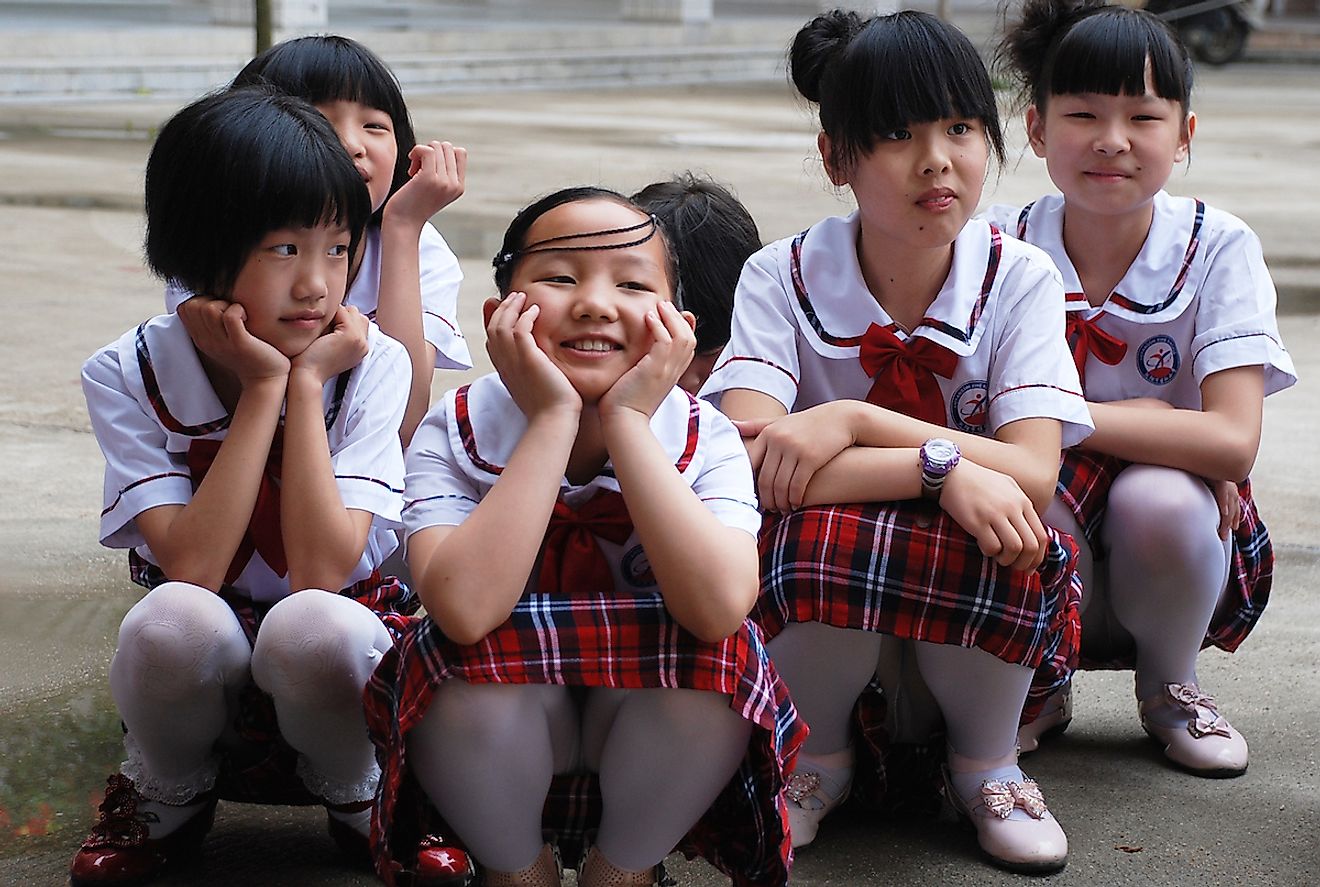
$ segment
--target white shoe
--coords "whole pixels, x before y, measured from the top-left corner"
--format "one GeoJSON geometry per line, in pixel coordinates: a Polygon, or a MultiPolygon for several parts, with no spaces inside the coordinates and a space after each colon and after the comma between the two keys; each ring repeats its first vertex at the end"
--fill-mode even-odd
{"type": "Polygon", "coordinates": [[[979,845],[986,856],[998,867],[1021,874],[1045,875],[1060,871],[1066,866],[1068,853],[1067,838],[1060,825],[1050,812],[1035,781],[1024,775],[1019,779],[985,779],[972,797],[962,798],[954,786],[951,773],[946,766],[944,773],[947,797],[957,813],[975,826],[979,845]]]}
{"type": "Polygon", "coordinates": [[[1245,772],[1248,765],[1248,749],[1245,739],[1219,712],[1213,698],[1202,693],[1195,684],[1165,684],[1165,694],[1142,701],[1140,707],[1142,726],[1149,736],[1162,746],[1166,757],[1181,768],[1195,775],[1214,778],[1236,777],[1245,772]],[[1174,726],[1167,726],[1151,716],[1158,706],[1185,712],[1186,720],[1174,726]]]}
{"type": "Polygon", "coordinates": [[[1026,754],[1037,750],[1041,740],[1062,734],[1067,728],[1072,718],[1072,707],[1071,684],[1070,682],[1046,700],[1039,716],[1033,721],[1020,727],[1017,736],[1019,754],[1026,754]]]}
{"type": "Polygon", "coordinates": [[[843,771],[835,771],[833,776],[816,770],[800,756],[797,768],[786,784],[784,791],[787,804],[791,841],[793,847],[798,848],[812,843],[816,837],[820,821],[847,798],[851,789],[852,773],[851,767],[843,771]]]}

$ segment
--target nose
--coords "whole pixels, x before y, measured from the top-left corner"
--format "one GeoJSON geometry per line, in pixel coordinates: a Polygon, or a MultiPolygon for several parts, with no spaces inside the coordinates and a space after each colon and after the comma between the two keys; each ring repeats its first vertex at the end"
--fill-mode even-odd
{"type": "Polygon", "coordinates": [[[307,262],[302,264],[294,284],[292,295],[296,300],[314,305],[328,297],[331,280],[331,275],[339,270],[326,267],[326,263],[318,262],[307,262]]]}
{"type": "Polygon", "coordinates": [[[1117,155],[1126,152],[1131,144],[1125,129],[1119,122],[1111,122],[1102,126],[1096,135],[1093,148],[1098,153],[1105,156],[1117,155]]]}
{"type": "Polygon", "coordinates": [[[580,320],[611,321],[617,318],[617,306],[613,297],[613,286],[607,281],[596,279],[589,279],[580,282],[574,291],[573,315],[580,320]]]}
{"type": "Polygon", "coordinates": [[[356,159],[365,156],[365,150],[362,140],[358,135],[355,129],[347,127],[343,127],[338,132],[341,142],[350,156],[356,159]]]}
{"type": "Polygon", "coordinates": [[[945,139],[937,136],[923,140],[922,175],[927,176],[937,175],[947,172],[951,165],[951,154],[950,147],[945,139]]]}

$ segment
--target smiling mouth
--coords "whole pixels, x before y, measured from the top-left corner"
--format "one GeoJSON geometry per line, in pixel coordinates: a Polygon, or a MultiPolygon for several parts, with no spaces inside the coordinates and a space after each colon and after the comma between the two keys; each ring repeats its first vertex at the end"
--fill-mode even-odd
{"type": "Polygon", "coordinates": [[[572,351],[588,353],[606,353],[623,349],[621,345],[605,340],[593,339],[589,340],[575,340],[562,343],[562,347],[572,351]]]}
{"type": "Polygon", "coordinates": [[[949,207],[957,199],[957,195],[949,189],[937,189],[921,195],[915,202],[919,206],[935,209],[943,209],[949,207]]]}

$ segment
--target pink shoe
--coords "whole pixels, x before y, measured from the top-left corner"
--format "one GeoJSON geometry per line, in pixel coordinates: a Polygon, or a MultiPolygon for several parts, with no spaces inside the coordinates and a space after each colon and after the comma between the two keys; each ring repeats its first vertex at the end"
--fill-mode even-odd
{"type": "Polygon", "coordinates": [[[1195,775],[1212,778],[1230,778],[1242,775],[1248,767],[1248,746],[1242,735],[1220,715],[1213,698],[1202,693],[1195,684],[1165,684],[1165,694],[1140,702],[1141,721],[1144,731],[1163,748],[1166,757],[1181,768],[1195,775]],[[1186,715],[1186,721],[1174,726],[1164,726],[1153,718],[1152,713],[1157,706],[1182,710],[1186,715]]]}
{"type": "Polygon", "coordinates": [[[993,779],[982,781],[978,794],[970,798],[962,798],[954,787],[948,767],[944,771],[946,796],[960,817],[970,821],[976,830],[979,846],[994,865],[1019,874],[1046,875],[1060,871],[1066,866],[1068,851],[1066,835],[1047,807],[1038,785],[1024,774],[1022,782],[993,779]],[[1013,817],[1019,808],[1025,814],[1013,817]]]}
{"type": "Polygon", "coordinates": [[[846,800],[851,790],[852,771],[847,769],[841,782],[809,767],[799,756],[797,768],[787,782],[784,792],[787,805],[791,842],[793,849],[809,845],[816,838],[821,820],[846,800]]]}
{"type": "Polygon", "coordinates": [[[1020,727],[1017,736],[1019,754],[1026,754],[1037,750],[1041,740],[1061,735],[1068,727],[1072,718],[1071,684],[1069,683],[1049,697],[1046,701],[1040,715],[1033,721],[1020,727]]]}

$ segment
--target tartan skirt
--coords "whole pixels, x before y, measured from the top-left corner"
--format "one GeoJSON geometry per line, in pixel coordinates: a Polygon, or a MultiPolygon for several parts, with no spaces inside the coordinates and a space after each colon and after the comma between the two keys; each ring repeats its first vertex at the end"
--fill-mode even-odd
{"type": "MultiPolygon", "coordinates": [[[[782,790],[806,731],[765,651],[759,631],[748,619],[736,634],[717,643],[702,642],[674,622],[658,594],[573,593],[526,594],[508,620],[475,645],[459,645],[445,637],[429,616],[412,620],[398,645],[381,660],[364,694],[368,726],[383,773],[371,827],[377,873],[387,884],[408,883],[419,840],[430,832],[454,838],[409,772],[406,751],[407,734],[423,717],[440,682],[456,678],[471,683],[549,684],[591,688],[685,688],[730,695],[731,708],[754,725],[753,735],[738,771],[677,848],[690,858],[701,855],[738,885],[786,885],[792,854],[782,790]]],[[[598,826],[601,810],[596,778],[589,773],[556,777],[545,806],[544,830],[555,835],[570,866],[588,833],[598,826]]]]}
{"type": "MultiPolygon", "coordinates": [[[[1047,555],[1038,570],[1027,572],[1003,568],[980,552],[977,542],[937,505],[924,499],[898,502],[817,506],[766,517],[760,537],[763,587],[752,617],[771,639],[790,622],[818,622],[836,627],[877,632],[899,638],[980,648],[1003,660],[1035,669],[1020,723],[1028,723],[1038,715],[1046,699],[1070,680],[1079,653],[1081,584],[1075,568],[1078,548],[1070,536],[1051,529],[1047,555]]],[[[937,736],[928,743],[899,745],[891,741],[885,724],[887,703],[875,681],[858,698],[851,724],[857,756],[853,793],[870,809],[891,815],[932,814],[937,811],[944,749],[937,736]]]]}
{"type": "MultiPolygon", "coordinates": [[[[298,754],[284,739],[279,730],[273,700],[250,679],[239,693],[237,713],[232,726],[239,741],[218,749],[220,766],[216,781],[216,793],[220,799],[247,803],[277,805],[311,805],[324,803],[322,799],[308,790],[297,775],[298,754]]],[[[383,577],[374,573],[339,592],[373,611],[389,631],[396,645],[420,605],[408,586],[392,576],[383,577]]],[[[257,603],[226,585],[218,593],[238,619],[250,646],[254,647],[261,622],[274,604],[257,603]]],[[[133,581],[150,589],[168,580],[158,567],[130,552],[130,570],[133,581]]]]}
{"type": "MultiPolygon", "coordinates": [[[[1229,652],[1235,651],[1255,626],[1267,604],[1272,584],[1274,554],[1268,531],[1260,517],[1253,499],[1250,480],[1238,484],[1241,521],[1232,535],[1232,549],[1228,574],[1227,595],[1233,606],[1219,608],[1209,626],[1201,649],[1212,645],[1229,652]]],[[[1074,448],[1064,452],[1057,489],[1059,498],[1073,512],[1097,561],[1104,558],[1101,536],[1109,491],[1116,477],[1131,463],[1114,457],[1074,448]]],[[[1131,669],[1136,662],[1134,653],[1117,659],[1104,661],[1082,659],[1080,667],[1090,669],[1131,669]]]]}

